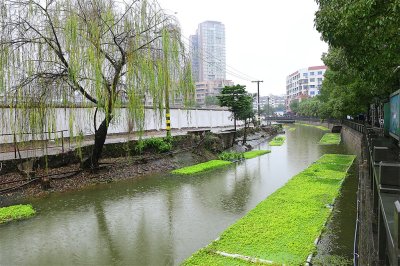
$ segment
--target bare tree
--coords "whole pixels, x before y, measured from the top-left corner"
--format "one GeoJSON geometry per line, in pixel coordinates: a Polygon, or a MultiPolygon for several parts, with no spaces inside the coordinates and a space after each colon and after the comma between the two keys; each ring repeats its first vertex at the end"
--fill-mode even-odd
{"type": "Polygon", "coordinates": [[[118,2],[114,0],[0,0],[0,93],[4,91],[13,96],[15,106],[30,111],[36,119],[28,120],[29,127],[42,129],[52,127],[52,121],[44,121],[42,113],[52,108],[54,102],[68,102],[77,94],[81,95],[85,100],[96,108],[94,115],[95,140],[91,156],[83,163],[84,167],[97,167],[106,138],[110,122],[116,116],[115,109],[125,104],[136,123],[141,124],[144,118],[144,105],[143,101],[145,94],[152,97],[154,108],[160,110],[164,108],[167,89],[179,94],[188,102],[194,90],[189,63],[180,36],[179,26],[174,17],[166,14],[156,2],[141,0],[118,2]],[[100,112],[104,118],[100,125],[96,126],[96,117],[100,112]]]}

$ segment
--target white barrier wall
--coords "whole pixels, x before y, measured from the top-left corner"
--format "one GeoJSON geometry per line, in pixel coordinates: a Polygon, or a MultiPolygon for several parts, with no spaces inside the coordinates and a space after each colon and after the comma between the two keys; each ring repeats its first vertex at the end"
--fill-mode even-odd
{"type": "MultiPolygon", "coordinates": [[[[63,137],[69,137],[73,129],[73,136],[81,133],[84,135],[94,135],[94,124],[93,120],[95,108],[56,108],[54,112],[50,112],[47,116],[52,125],[50,130],[45,129],[52,132],[64,130],[63,137]]],[[[226,110],[206,109],[193,109],[189,110],[183,109],[171,109],[171,128],[176,129],[205,127],[207,128],[233,126],[233,122],[230,112],[226,110]]],[[[24,135],[18,134],[19,132],[29,133],[33,131],[29,127],[29,114],[25,114],[23,110],[18,110],[15,114],[15,109],[5,108],[0,108],[0,143],[12,143],[14,136],[2,136],[2,134],[10,134],[17,132],[17,141],[26,141],[32,139],[32,135],[28,134],[24,135]],[[24,125],[24,129],[15,126],[15,121],[19,121],[20,125],[24,125]]],[[[139,128],[135,126],[127,109],[122,108],[117,110],[117,114],[111,122],[108,132],[109,134],[118,133],[125,133],[135,131],[139,128]]],[[[146,109],[145,112],[144,130],[161,130],[166,128],[165,115],[165,111],[160,117],[160,113],[151,109],[146,109]]],[[[102,113],[98,112],[97,117],[97,128],[105,116],[102,113]]],[[[48,136],[36,136],[37,139],[48,139],[48,136]]],[[[58,133],[57,137],[61,137],[61,133],[58,133]]],[[[56,137],[51,134],[51,138],[56,137]]]]}

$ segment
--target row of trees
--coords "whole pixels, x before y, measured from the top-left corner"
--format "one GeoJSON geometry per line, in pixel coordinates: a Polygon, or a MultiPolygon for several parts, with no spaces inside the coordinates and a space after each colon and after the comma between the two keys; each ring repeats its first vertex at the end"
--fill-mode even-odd
{"type": "MultiPolygon", "coordinates": [[[[103,0],[29,0],[0,0],[0,94],[6,94],[13,99],[10,107],[16,107],[15,120],[12,124],[14,132],[42,132],[55,130],[54,103],[67,103],[78,95],[96,109],[93,119],[93,126],[95,133],[94,147],[90,156],[82,166],[87,167],[97,167],[110,123],[118,115],[116,111],[121,106],[126,106],[137,128],[142,128],[144,120],[144,98],[149,95],[153,100],[153,108],[159,110],[161,116],[168,116],[168,104],[172,95],[181,97],[188,104],[194,93],[190,64],[184,45],[181,41],[179,25],[175,18],[165,13],[156,1],[146,0],[125,1],[103,0]],[[101,117],[102,122],[97,126],[97,116],[101,117]]],[[[74,121],[69,121],[71,134],[74,130],[74,121]]]]}
{"type": "Polygon", "coordinates": [[[347,115],[354,115],[367,112],[368,104],[377,100],[386,99],[390,94],[399,88],[400,82],[400,37],[398,29],[400,22],[400,1],[374,0],[370,1],[360,0],[353,1],[341,0],[316,0],[319,5],[319,9],[316,13],[315,20],[316,28],[322,34],[322,39],[329,44],[329,52],[322,57],[323,61],[328,67],[319,97],[293,104],[297,112],[303,115],[315,115],[323,117],[330,116],[341,118],[347,115]]]}

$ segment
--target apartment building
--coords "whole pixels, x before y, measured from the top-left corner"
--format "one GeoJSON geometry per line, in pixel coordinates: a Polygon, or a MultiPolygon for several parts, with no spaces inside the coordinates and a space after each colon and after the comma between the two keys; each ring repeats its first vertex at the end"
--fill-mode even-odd
{"type": "Polygon", "coordinates": [[[311,67],[300,69],[293,73],[287,76],[286,81],[286,101],[287,111],[289,108],[290,102],[296,99],[300,101],[306,98],[314,97],[320,93],[320,89],[323,81],[325,72],[327,68],[326,66],[311,66],[311,67]]]}

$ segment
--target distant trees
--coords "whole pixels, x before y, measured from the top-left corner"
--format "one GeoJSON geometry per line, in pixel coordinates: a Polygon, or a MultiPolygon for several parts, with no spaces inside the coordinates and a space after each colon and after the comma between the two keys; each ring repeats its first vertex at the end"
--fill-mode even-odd
{"type": "Polygon", "coordinates": [[[218,100],[217,96],[206,96],[205,99],[205,105],[208,106],[219,106],[219,98],[218,100]]]}
{"type": "Polygon", "coordinates": [[[315,19],[316,28],[322,35],[323,40],[329,44],[330,48],[328,54],[323,56],[323,61],[330,68],[326,71],[321,94],[321,101],[325,103],[325,112],[335,117],[342,117],[348,114],[355,114],[366,111],[368,103],[372,102],[374,98],[387,98],[389,94],[399,88],[400,74],[399,68],[400,62],[400,36],[398,30],[400,23],[400,1],[370,1],[358,0],[354,1],[338,0],[317,0],[319,7],[315,19]]]}
{"type": "MultiPolygon", "coordinates": [[[[162,111],[169,101],[169,93],[178,95],[188,102],[194,91],[189,61],[180,38],[180,30],[173,16],[165,14],[156,2],[141,0],[127,2],[112,0],[68,0],[46,1],[2,0],[0,6],[0,93],[5,92],[13,97],[13,105],[23,110],[26,114],[16,130],[22,131],[22,127],[38,132],[42,132],[54,129],[54,116],[48,115],[54,101],[66,103],[78,95],[96,108],[93,120],[95,135],[94,147],[89,158],[84,162],[83,167],[97,167],[110,123],[117,116],[116,109],[124,105],[139,128],[143,125],[144,113],[144,99],[146,95],[152,97],[154,108],[162,111]],[[102,120],[99,126],[95,123],[98,115],[102,120]]],[[[70,132],[73,133],[73,121],[70,121],[70,132]]]]}

